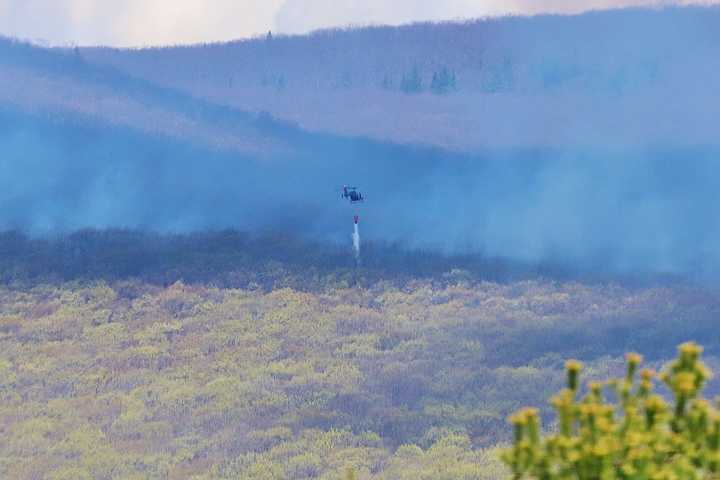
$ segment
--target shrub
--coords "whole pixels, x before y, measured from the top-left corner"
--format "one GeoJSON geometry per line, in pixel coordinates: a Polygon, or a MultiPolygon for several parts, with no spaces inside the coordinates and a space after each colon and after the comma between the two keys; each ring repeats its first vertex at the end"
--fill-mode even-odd
{"type": "Polygon", "coordinates": [[[720,478],[720,415],[717,409],[700,396],[701,390],[710,373],[700,360],[702,348],[692,342],[680,345],[677,359],[668,365],[659,377],[669,389],[674,399],[672,405],[654,391],[655,372],[648,370],[640,371],[640,381],[636,381],[636,372],[642,359],[638,354],[627,354],[627,372],[625,378],[599,383],[590,383],[586,394],[579,399],[579,375],[583,365],[576,361],[566,362],[567,387],[550,401],[558,414],[557,430],[543,438],[537,409],[525,408],[510,418],[514,428],[514,445],[503,454],[503,459],[510,468],[515,479],[668,479],[689,479],[720,478]],[[608,389],[611,394],[608,401],[604,395],[608,389]]]}

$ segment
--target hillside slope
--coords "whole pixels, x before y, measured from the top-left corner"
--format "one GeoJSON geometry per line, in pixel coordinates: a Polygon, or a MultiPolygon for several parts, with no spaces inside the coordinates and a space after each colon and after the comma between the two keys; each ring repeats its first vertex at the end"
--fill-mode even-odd
{"type": "Polygon", "coordinates": [[[266,130],[274,125],[270,119],[240,110],[211,103],[170,88],[158,86],[145,80],[130,76],[114,68],[89,64],[78,53],[53,51],[6,39],[0,38],[0,106],[29,113],[38,113],[47,118],[87,118],[88,123],[97,122],[114,126],[124,127],[162,137],[187,140],[215,149],[255,155],[282,150],[287,146],[279,136],[266,130]]]}
{"type": "Polygon", "coordinates": [[[642,146],[650,144],[698,145],[718,143],[710,121],[720,113],[720,107],[714,87],[720,80],[720,7],[609,10],[572,16],[512,17],[471,22],[321,31],[309,36],[262,39],[221,44],[134,50],[83,49],[80,54],[90,62],[114,66],[134,76],[185,91],[212,101],[253,111],[265,111],[311,130],[363,136],[403,143],[424,143],[454,150],[472,151],[482,147],[555,146],[642,146]]]}
{"type": "MultiPolygon", "coordinates": [[[[0,477],[18,479],[49,478],[292,479],[336,480],[349,465],[357,468],[363,480],[436,479],[498,480],[504,476],[491,446],[509,439],[506,415],[523,405],[539,406],[547,421],[550,409],[545,399],[563,385],[562,360],[571,356],[587,362],[586,378],[599,379],[622,372],[624,350],[636,349],[646,354],[651,368],[670,356],[677,341],[703,338],[710,347],[706,359],[717,370],[718,352],[716,320],[719,307],[717,292],[683,288],[634,289],[541,281],[475,284],[451,279],[443,286],[420,281],[401,289],[383,281],[366,288],[333,287],[326,291],[304,292],[279,288],[269,292],[177,283],[164,288],[128,278],[118,282],[52,283],[21,290],[0,286],[0,477]]],[[[710,395],[717,393],[718,383],[712,383],[710,395]]]]}

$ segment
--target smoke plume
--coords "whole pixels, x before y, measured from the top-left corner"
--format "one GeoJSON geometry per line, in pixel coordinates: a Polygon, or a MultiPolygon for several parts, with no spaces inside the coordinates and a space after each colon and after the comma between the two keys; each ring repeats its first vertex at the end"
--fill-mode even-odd
{"type": "Polygon", "coordinates": [[[428,249],[449,253],[477,253],[532,262],[550,259],[588,269],[679,272],[712,271],[720,266],[720,207],[715,197],[720,189],[720,149],[712,147],[604,150],[594,149],[501,149],[470,155],[451,154],[439,150],[390,145],[357,139],[349,140],[315,135],[298,137],[303,149],[292,155],[258,159],[204,149],[183,142],[153,137],[128,130],[81,122],[57,122],[0,109],[0,204],[0,230],[18,229],[40,235],[90,228],[118,227],[168,232],[186,232],[230,228],[251,232],[282,231],[340,245],[346,242],[347,205],[335,195],[337,186],[351,179],[368,197],[363,209],[366,240],[397,243],[411,249],[428,249]]]}
{"type": "MultiPolygon", "coordinates": [[[[18,229],[39,236],[85,229],[126,228],[168,233],[229,229],[251,232],[285,232],[347,248],[347,205],[337,196],[337,188],[349,181],[367,195],[363,210],[363,260],[370,264],[373,243],[385,242],[416,250],[506,258],[529,263],[551,261],[592,271],[631,272],[715,273],[720,270],[720,148],[714,128],[720,107],[713,85],[720,76],[719,11],[712,9],[679,16],[675,11],[648,16],[643,12],[593,14],[573,19],[552,18],[498,21],[487,26],[502,33],[485,39],[513,39],[515,60],[526,68],[506,78],[500,68],[497,89],[487,93],[479,75],[475,94],[460,90],[446,95],[381,93],[395,103],[384,103],[372,119],[388,118],[402,132],[452,137],[482,131],[500,141],[477,143],[457,154],[437,146],[424,147],[352,135],[316,133],[229,108],[209,108],[208,102],[190,101],[172,89],[150,88],[108,71],[99,76],[81,55],[62,63],[49,52],[33,52],[10,45],[1,49],[0,67],[75,82],[92,79],[77,90],[100,83],[118,94],[107,110],[129,98],[148,110],[183,114],[187,125],[210,131],[221,146],[223,135],[257,148],[222,149],[210,141],[166,136],[147,125],[147,114],[127,115],[133,121],[46,111],[43,104],[0,109],[0,230],[18,229]],[[630,34],[597,36],[596,46],[574,51],[573,38],[586,39],[587,25],[597,25],[610,25],[616,20],[639,27],[630,34]],[[483,118],[484,125],[444,122],[444,130],[433,127],[433,118],[444,118],[444,106],[467,110],[465,118],[483,118]],[[424,102],[432,105],[434,116],[413,117],[411,107],[424,102]],[[543,51],[523,63],[521,56],[532,46],[543,51]],[[564,40],[556,40],[557,23],[563,23],[564,40]],[[600,89],[597,85],[617,85],[617,89],[600,89]],[[245,123],[242,129],[219,128],[245,123]],[[667,37],[660,49],[653,43],[667,37]]],[[[282,39],[273,58],[274,72],[288,75],[287,90],[265,89],[274,101],[292,103],[311,88],[290,81],[311,70],[298,52],[326,52],[325,45],[335,45],[336,58],[347,58],[345,45],[320,36],[312,39],[282,39]],[[323,49],[303,50],[311,40],[323,49]]],[[[323,100],[353,98],[360,88],[340,84],[323,100]]],[[[431,47],[433,26],[405,30],[431,47]]],[[[362,42],[385,31],[362,31],[354,41],[364,58],[370,58],[362,42]]],[[[203,50],[176,51],[194,61],[210,57],[203,50]]],[[[354,62],[351,56],[346,65],[359,69],[376,70],[375,62],[354,62]]],[[[147,52],[152,67],[163,64],[164,51],[147,52]]],[[[405,58],[411,42],[405,42],[387,60],[405,58]]],[[[486,43],[488,54],[502,57],[509,49],[486,43]]],[[[472,63],[481,75],[494,63],[472,63]]],[[[74,103],[85,106],[95,98],[79,96],[74,103]]],[[[456,60],[476,58],[459,51],[456,60]]],[[[346,117],[328,115],[338,125],[346,117]]],[[[21,89],[17,96],[39,97],[21,89]]],[[[327,57],[316,53],[316,62],[327,62],[327,57]]],[[[267,44],[258,42],[254,47],[259,53],[267,44]]],[[[457,32],[475,31],[467,25],[457,32]]],[[[339,39],[355,39],[349,32],[339,39]]]]}

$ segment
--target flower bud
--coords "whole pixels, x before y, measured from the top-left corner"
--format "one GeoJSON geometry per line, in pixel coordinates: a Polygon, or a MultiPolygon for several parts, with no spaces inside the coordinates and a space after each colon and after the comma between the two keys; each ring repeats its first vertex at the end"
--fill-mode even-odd
{"type": "Polygon", "coordinates": [[[579,378],[579,373],[582,369],[582,363],[576,360],[568,360],[565,364],[566,369],[568,377],[568,387],[571,391],[575,392],[578,388],[579,378]]]}

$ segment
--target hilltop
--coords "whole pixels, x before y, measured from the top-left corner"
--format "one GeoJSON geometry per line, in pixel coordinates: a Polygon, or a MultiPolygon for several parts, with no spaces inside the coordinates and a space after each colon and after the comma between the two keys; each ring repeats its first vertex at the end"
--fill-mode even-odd
{"type": "Polygon", "coordinates": [[[306,36],[280,36],[220,44],[123,50],[101,48],[81,49],[81,55],[92,63],[110,65],[130,75],[219,103],[255,112],[264,111],[309,130],[405,143],[420,143],[465,152],[491,147],[641,146],[660,143],[678,145],[717,144],[717,139],[707,121],[720,111],[711,86],[720,81],[719,7],[679,8],[614,10],[566,16],[507,17],[466,22],[322,31],[306,36]]]}
{"type": "Polygon", "coordinates": [[[709,122],[720,110],[712,90],[720,75],[720,48],[716,33],[720,27],[720,6],[614,10],[566,16],[507,17],[466,22],[320,31],[306,36],[276,36],[220,44],[136,49],[87,48],[45,49],[0,39],[0,102],[38,111],[70,111],[157,133],[201,141],[214,147],[263,153],[286,145],[280,138],[258,130],[253,121],[272,117],[287,126],[313,132],[407,144],[418,144],[467,153],[490,148],[642,147],[656,144],[680,146],[718,144],[709,122]]]}

